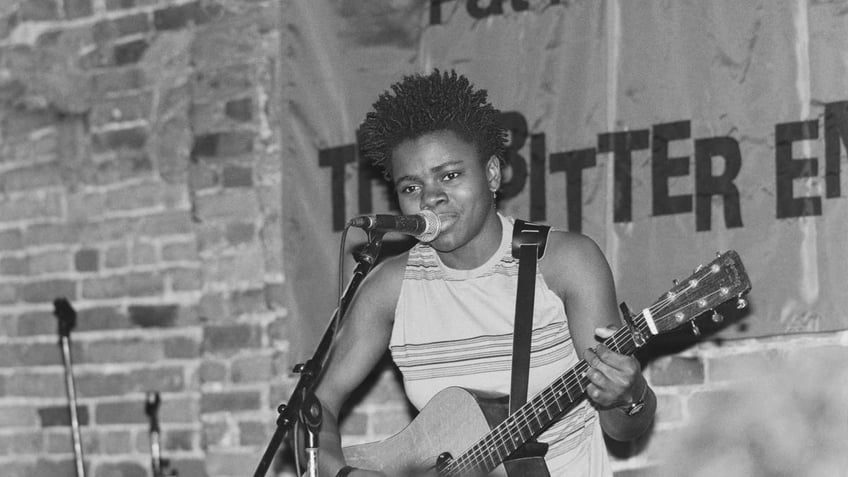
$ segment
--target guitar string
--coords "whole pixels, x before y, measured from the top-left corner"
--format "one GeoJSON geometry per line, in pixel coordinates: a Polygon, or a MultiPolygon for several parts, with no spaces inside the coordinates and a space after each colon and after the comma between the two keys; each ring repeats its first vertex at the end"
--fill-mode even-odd
{"type": "MultiPolygon", "coordinates": [[[[555,416],[563,411],[559,404],[563,390],[556,387],[565,386],[565,392],[572,404],[586,391],[581,383],[581,376],[588,366],[587,361],[583,360],[573,368],[565,373],[533,399],[490,432],[487,436],[476,443],[458,459],[451,462],[444,470],[454,470],[458,471],[477,468],[479,463],[487,464],[481,458],[488,460],[486,454],[491,455],[494,448],[500,454],[508,449],[505,444],[515,445],[514,436],[509,430],[510,426],[519,430],[519,438],[524,440],[521,431],[526,428],[531,436],[544,426],[538,419],[540,410],[544,410],[549,420],[553,419],[550,412],[551,405],[556,405],[557,409],[555,416]],[[527,419],[530,417],[539,422],[539,429],[534,431],[532,423],[527,419]],[[571,390],[575,391],[575,397],[571,397],[571,390]],[[576,384],[580,392],[572,387],[576,384]]],[[[699,280],[699,278],[690,279],[688,286],[680,290],[671,296],[667,296],[648,308],[653,312],[674,300],[678,295],[695,287],[691,280],[699,280]]],[[[621,350],[621,344],[629,344],[627,338],[633,337],[628,333],[622,333],[620,337],[617,333],[610,337],[610,344],[621,350]],[[625,339],[624,343],[618,343],[618,338],[625,339]]],[[[648,331],[646,320],[644,325],[640,323],[634,326],[643,333],[648,331]]],[[[678,308],[666,315],[673,314],[683,308],[678,308]]],[[[496,468],[498,463],[492,458],[492,462],[496,468]]],[[[719,292],[717,291],[707,295],[707,297],[719,292]]],[[[705,268],[709,274],[711,269],[705,268]]],[[[643,316],[641,312],[637,317],[643,316]]]]}
{"type": "MultiPolygon", "coordinates": [[[[554,390],[558,386],[566,385],[566,394],[573,402],[580,394],[572,398],[569,391],[576,378],[579,389],[583,390],[579,382],[580,377],[575,372],[580,365],[587,365],[584,359],[570,371],[565,373],[552,384],[506,420],[487,437],[476,444],[477,449],[469,453],[463,454],[461,458],[469,462],[461,462],[459,458],[445,468],[446,470],[459,464],[455,470],[460,471],[478,468],[480,463],[489,464],[485,461],[491,460],[494,468],[500,462],[491,456],[493,448],[500,454],[507,452],[506,443],[515,444],[509,432],[504,436],[502,431],[512,427],[517,427],[519,431],[519,438],[525,439],[521,432],[525,428],[531,437],[538,429],[533,429],[534,423],[528,419],[537,420],[540,428],[544,425],[537,419],[541,414],[536,411],[544,410],[550,420],[563,411],[557,402],[562,396],[561,390],[554,390]],[[551,404],[556,404],[558,409],[552,417],[550,412],[551,404]],[[545,401],[552,396],[554,401],[545,401]],[[487,451],[490,457],[486,457],[487,451]]],[[[618,339],[625,339],[629,337],[629,333],[623,332],[611,336],[608,344],[620,348],[622,343],[618,343],[618,339]]],[[[509,455],[497,455],[501,460],[509,455]]],[[[647,328],[639,331],[646,332],[647,328]]]]}
{"type": "MultiPolygon", "coordinates": [[[[539,428],[534,431],[532,422],[527,421],[528,416],[538,421],[540,414],[536,411],[543,410],[552,419],[550,410],[553,404],[558,408],[554,415],[559,415],[564,409],[558,404],[562,394],[562,390],[556,388],[565,385],[565,391],[572,405],[585,391],[580,381],[583,372],[588,365],[585,361],[580,361],[573,369],[566,373],[545,389],[524,407],[504,421],[504,427],[500,429],[493,429],[489,436],[476,444],[477,449],[461,456],[470,459],[469,463],[460,465],[460,469],[477,467],[477,463],[486,463],[480,460],[481,455],[487,460],[491,460],[495,467],[509,454],[497,456],[502,460],[497,460],[491,457],[485,457],[485,450],[491,455],[493,447],[501,454],[514,451],[503,445],[508,442],[513,445],[515,435],[507,432],[505,437],[503,431],[515,426],[518,430],[520,439],[524,439],[520,432],[526,427],[530,432],[531,436],[545,426],[539,420],[539,428]],[[513,424],[508,421],[518,421],[521,417],[526,421],[513,424]],[[575,391],[576,397],[571,398],[571,390],[575,391]],[[580,392],[572,388],[575,382],[580,392]],[[578,367],[583,369],[578,372],[578,367]]],[[[610,344],[620,348],[622,344],[627,345],[634,342],[626,338],[632,338],[628,332],[610,336],[610,344]],[[619,338],[624,338],[625,342],[619,343],[619,338]]],[[[691,304],[691,302],[666,314],[673,314],[691,304]]],[[[642,332],[649,331],[641,324],[636,327],[642,332]]],[[[707,298],[722,291],[718,290],[703,296],[707,298]]],[[[659,301],[656,306],[662,306],[659,301]]],[[[671,300],[665,300],[664,304],[671,300]]],[[[622,329],[628,331],[627,327],[622,329]]]]}

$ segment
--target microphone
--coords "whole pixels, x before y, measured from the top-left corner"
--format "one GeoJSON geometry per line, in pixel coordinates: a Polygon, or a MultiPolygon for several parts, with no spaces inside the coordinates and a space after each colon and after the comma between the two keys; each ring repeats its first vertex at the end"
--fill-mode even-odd
{"type": "Polygon", "coordinates": [[[410,215],[386,215],[376,214],[359,216],[354,218],[349,221],[349,225],[371,231],[396,232],[412,235],[422,242],[431,242],[438,236],[441,230],[441,222],[437,214],[430,210],[425,209],[416,214],[410,215]]]}

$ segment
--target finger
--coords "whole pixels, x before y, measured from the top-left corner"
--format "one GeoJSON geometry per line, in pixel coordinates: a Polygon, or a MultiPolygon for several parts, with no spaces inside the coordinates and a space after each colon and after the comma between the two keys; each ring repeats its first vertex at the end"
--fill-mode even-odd
{"type": "Polygon", "coordinates": [[[612,401],[608,393],[603,390],[594,384],[591,383],[587,385],[586,390],[587,397],[595,404],[602,408],[606,408],[611,407],[612,401]]]}
{"type": "Polygon", "coordinates": [[[610,325],[606,327],[595,328],[594,332],[596,337],[602,340],[606,339],[613,335],[618,328],[618,326],[614,325],[610,325]]]}
{"type": "Polygon", "coordinates": [[[618,371],[627,374],[632,374],[641,370],[641,368],[637,360],[631,356],[629,356],[614,352],[604,345],[602,344],[597,346],[595,351],[601,362],[618,371]]]}

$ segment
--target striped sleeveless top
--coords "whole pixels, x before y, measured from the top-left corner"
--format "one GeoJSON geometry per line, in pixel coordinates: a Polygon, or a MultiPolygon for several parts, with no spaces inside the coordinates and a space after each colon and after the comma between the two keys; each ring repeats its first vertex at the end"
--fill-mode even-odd
{"type": "MultiPolygon", "coordinates": [[[[391,354],[403,377],[407,396],[419,410],[438,392],[452,385],[507,395],[510,389],[513,327],[517,283],[518,263],[511,255],[511,240],[514,220],[498,214],[504,227],[500,248],[486,263],[472,270],[448,269],[429,245],[419,243],[410,250],[398,301],[390,343],[391,354]]],[[[546,459],[552,476],[612,476],[596,410],[584,400],[545,432],[537,440],[550,444],[546,459]]],[[[546,284],[543,275],[537,270],[528,394],[531,398],[579,361],[573,346],[562,301],[546,284]]]]}

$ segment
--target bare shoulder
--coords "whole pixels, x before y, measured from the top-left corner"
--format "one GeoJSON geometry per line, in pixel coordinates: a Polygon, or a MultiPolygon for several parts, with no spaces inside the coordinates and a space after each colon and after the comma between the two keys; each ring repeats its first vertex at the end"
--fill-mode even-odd
{"type": "Polygon", "coordinates": [[[597,279],[601,276],[606,276],[610,273],[608,263],[603,253],[595,241],[588,237],[578,233],[562,231],[551,231],[546,249],[545,255],[540,262],[540,268],[548,284],[561,295],[581,282],[597,279]]]}
{"type": "Polygon", "coordinates": [[[373,310],[383,317],[393,318],[394,311],[401,289],[405,267],[407,262],[408,251],[385,259],[373,268],[364,281],[360,292],[361,296],[356,300],[366,300],[373,310]]]}

